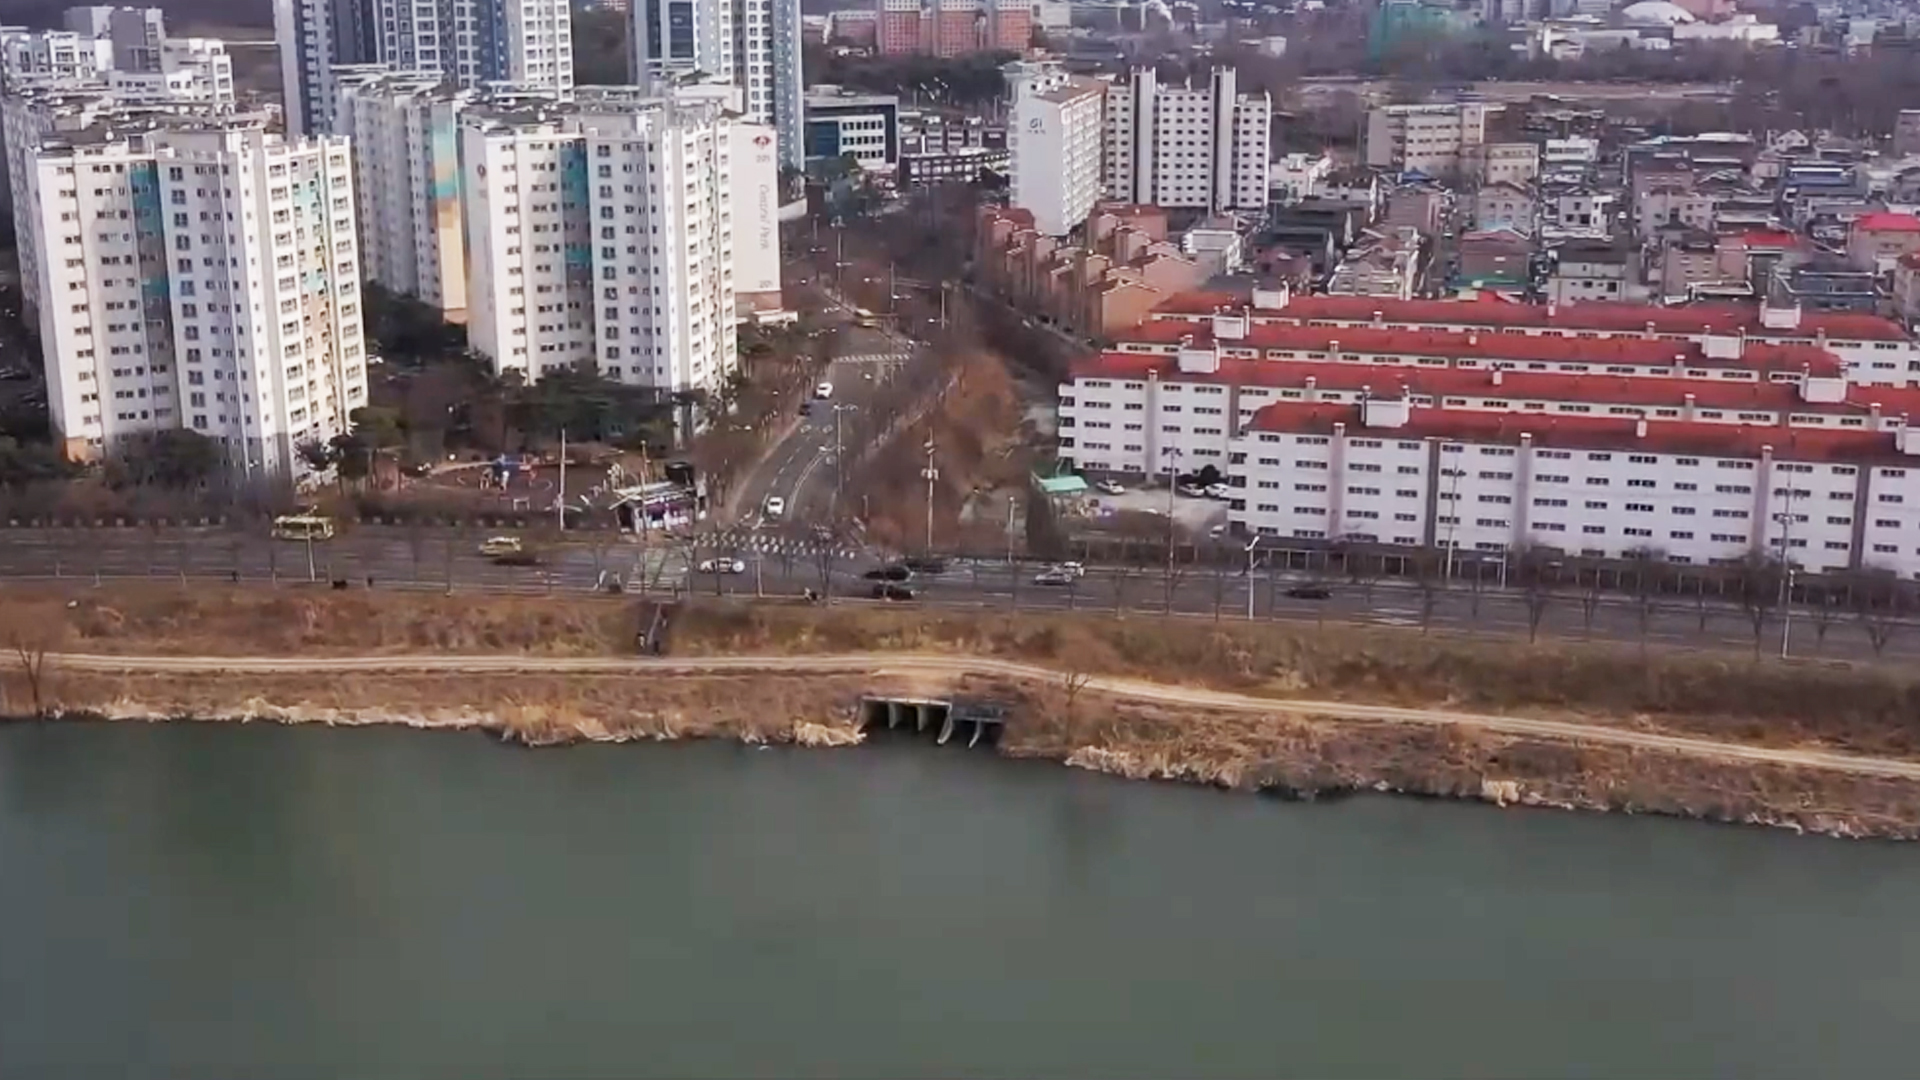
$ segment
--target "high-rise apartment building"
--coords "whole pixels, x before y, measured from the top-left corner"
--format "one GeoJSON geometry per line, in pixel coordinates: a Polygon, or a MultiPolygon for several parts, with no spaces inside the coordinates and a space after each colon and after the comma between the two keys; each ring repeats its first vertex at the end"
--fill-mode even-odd
{"type": "Polygon", "coordinates": [[[734,249],[735,195],[770,189],[775,177],[748,175],[735,149],[737,114],[712,95],[654,96],[639,90],[583,91],[572,103],[511,107],[475,106],[461,117],[461,163],[469,266],[468,327],[470,346],[501,370],[518,370],[531,380],[555,369],[589,363],[607,378],[668,393],[713,388],[736,368],[734,249]]]}
{"type": "Polygon", "coordinates": [[[1062,236],[1082,224],[1101,194],[1102,118],[1107,85],[1096,79],[1069,74],[1055,62],[1014,62],[1003,67],[1013,102],[1007,137],[1011,158],[1011,205],[1032,211],[1039,232],[1062,236]]]}
{"type": "Polygon", "coordinates": [[[876,47],[882,54],[926,54],[949,57],[982,51],[1026,52],[1031,44],[1034,12],[1030,0],[875,0],[876,47]]]}
{"type": "Polygon", "coordinates": [[[448,321],[464,322],[467,308],[466,265],[460,197],[459,116],[475,100],[475,92],[457,89],[428,74],[388,74],[343,85],[335,111],[335,130],[352,145],[361,254],[367,279],[436,308],[448,321]]]}
{"type": "Polygon", "coordinates": [[[96,457],[129,436],[184,427],[220,442],[237,477],[283,478],[303,469],[297,447],[342,433],[367,394],[350,156],[344,139],[285,140],[250,122],[168,128],[129,138],[98,128],[43,142],[26,167],[33,258],[22,270],[37,279],[52,424],[70,458],[96,457]]]}
{"type": "Polygon", "coordinates": [[[113,69],[130,72],[149,72],[161,70],[161,45],[168,40],[163,9],[107,6],[69,7],[64,14],[64,25],[66,30],[103,43],[113,69]]]}
{"type": "Polygon", "coordinates": [[[692,80],[720,82],[739,87],[744,117],[751,123],[773,126],[777,133],[781,164],[796,169],[804,167],[804,102],[801,60],[803,37],[798,0],[635,0],[630,10],[629,69],[636,83],[663,92],[670,83],[692,80]]]}
{"type": "MultiPolygon", "coordinates": [[[[25,213],[32,206],[26,187],[30,158],[43,140],[104,126],[129,137],[161,127],[197,124],[231,115],[233,106],[230,73],[224,97],[198,91],[218,88],[191,79],[184,89],[164,75],[107,73],[105,78],[59,80],[22,86],[0,94],[0,140],[5,143],[6,211],[12,218],[22,267],[33,263],[35,240],[25,213]],[[161,79],[157,88],[150,81],[161,79]]],[[[30,328],[37,327],[38,282],[31,274],[22,274],[23,317],[30,328]]],[[[168,48],[182,43],[177,39],[165,43],[168,48]]]]}
{"type": "Polygon", "coordinates": [[[1486,140],[1486,119],[1490,109],[1485,103],[1468,102],[1445,104],[1396,105],[1376,107],[1369,114],[1365,153],[1368,166],[1423,172],[1431,177],[1452,177],[1472,166],[1486,140]]]}
{"type": "Polygon", "coordinates": [[[275,0],[275,20],[289,132],[330,131],[340,89],[340,69],[377,63],[394,72],[436,75],[462,89],[498,87],[562,98],[572,90],[571,17],[568,0],[449,0],[428,4],[402,0],[275,0]]]}
{"type": "Polygon", "coordinates": [[[1267,94],[1239,94],[1235,69],[1217,66],[1204,86],[1162,84],[1151,68],[1134,69],[1127,81],[1114,83],[1108,92],[1104,146],[1104,181],[1110,198],[1170,208],[1265,210],[1270,186],[1271,100],[1267,94]]]}

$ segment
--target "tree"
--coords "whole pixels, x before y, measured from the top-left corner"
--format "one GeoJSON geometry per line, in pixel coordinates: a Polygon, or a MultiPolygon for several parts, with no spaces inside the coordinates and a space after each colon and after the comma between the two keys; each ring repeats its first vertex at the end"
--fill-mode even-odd
{"type": "Polygon", "coordinates": [[[65,460],[51,442],[26,442],[10,436],[0,436],[0,487],[16,488],[43,481],[56,481],[65,479],[75,474],[76,468],[65,460]]]}
{"type": "Polygon", "coordinates": [[[148,486],[182,489],[198,486],[212,477],[223,463],[223,452],[218,442],[189,429],[167,429],[121,440],[107,464],[107,480],[113,487],[148,486]]]}
{"type": "Polygon", "coordinates": [[[1782,599],[1786,568],[1780,561],[1769,555],[1755,553],[1748,556],[1736,569],[1737,597],[1751,627],[1755,659],[1759,657],[1765,629],[1774,609],[1782,599]]]}
{"type": "Polygon", "coordinates": [[[27,685],[34,716],[45,715],[45,663],[49,652],[56,639],[57,631],[45,630],[37,632],[16,629],[10,634],[8,643],[15,656],[27,685]]]}
{"type": "Polygon", "coordinates": [[[1529,544],[1515,546],[1513,563],[1515,576],[1521,588],[1526,608],[1530,643],[1536,643],[1545,614],[1553,599],[1559,580],[1561,565],[1551,549],[1529,544]]]}
{"type": "Polygon", "coordinates": [[[1652,621],[1657,610],[1656,601],[1667,564],[1665,551],[1649,547],[1638,547],[1625,552],[1630,569],[1631,577],[1630,581],[1638,627],[1642,657],[1646,654],[1652,621]]]}
{"type": "Polygon", "coordinates": [[[1412,557],[1410,568],[1418,593],[1420,624],[1423,636],[1428,633],[1445,584],[1441,579],[1438,561],[1430,551],[1423,550],[1412,557]]]}
{"type": "Polygon", "coordinates": [[[1911,612],[1914,598],[1911,586],[1901,580],[1894,571],[1876,568],[1864,568],[1849,579],[1847,586],[1856,614],[1876,657],[1882,656],[1886,647],[1903,624],[1903,617],[1911,612]]]}

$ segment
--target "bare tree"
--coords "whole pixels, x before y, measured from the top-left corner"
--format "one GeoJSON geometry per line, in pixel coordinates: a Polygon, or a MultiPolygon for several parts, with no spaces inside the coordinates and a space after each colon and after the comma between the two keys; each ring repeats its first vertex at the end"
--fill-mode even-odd
{"type": "Polygon", "coordinates": [[[1422,551],[1411,558],[1409,567],[1418,591],[1420,622],[1423,636],[1429,632],[1434,614],[1444,587],[1435,561],[1430,552],[1422,551]]]}
{"type": "Polygon", "coordinates": [[[9,635],[9,647],[13,652],[27,684],[34,716],[44,716],[46,711],[45,690],[45,664],[52,636],[47,634],[35,635],[16,630],[9,635]]]}
{"type": "Polygon", "coordinates": [[[1831,587],[1823,583],[1809,591],[1807,598],[1808,614],[1814,626],[1816,642],[1815,653],[1824,653],[1825,640],[1842,611],[1839,598],[1834,595],[1831,587]]]}
{"type": "Polygon", "coordinates": [[[1667,556],[1663,550],[1647,547],[1628,550],[1626,556],[1630,565],[1631,579],[1629,584],[1632,594],[1643,662],[1648,650],[1652,622],[1658,610],[1657,601],[1666,572],[1667,556]]]}
{"type": "Polygon", "coordinates": [[[1754,657],[1759,658],[1766,629],[1775,608],[1781,602],[1786,569],[1780,561],[1768,555],[1751,554],[1737,567],[1738,600],[1748,619],[1752,634],[1754,657]]]}
{"type": "Polygon", "coordinates": [[[1911,588],[1892,571],[1876,568],[1863,568],[1849,583],[1849,591],[1858,620],[1866,634],[1876,657],[1882,656],[1887,646],[1903,624],[1902,617],[1911,611],[1913,604],[1911,588]]]}
{"type": "Polygon", "coordinates": [[[1092,677],[1090,673],[1076,669],[1069,671],[1062,676],[1062,688],[1065,698],[1065,705],[1069,726],[1073,725],[1077,718],[1077,700],[1080,694],[1090,682],[1092,677]]]}
{"type": "Polygon", "coordinates": [[[1527,616],[1530,643],[1536,643],[1547,610],[1554,599],[1560,567],[1550,550],[1532,545],[1518,545],[1514,552],[1514,571],[1522,590],[1527,616]]]}

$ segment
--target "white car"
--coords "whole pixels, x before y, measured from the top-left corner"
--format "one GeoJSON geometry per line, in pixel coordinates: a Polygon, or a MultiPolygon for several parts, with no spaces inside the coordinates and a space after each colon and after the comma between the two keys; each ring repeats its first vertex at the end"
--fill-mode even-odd
{"type": "Polygon", "coordinates": [[[1122,494],[1126,491],[1125,487],[1116,481],[1108,479],[1100,481],[1094,486],[1101,492],[1110,495],[1117,495],[1122,494]]]}
{"type": "Polygon", "coordinates": [[[832,398],[834,387],[831,382],[822,382],[817,385],[815,392],[815,398],[823,400],[832,398]]]}
{"type": "Polygon", "coordinates": [[[704,574],[744,574],[746,567],[744,561],[733,558],[703,560],[698,566],[698,572],[704,574]]]}
{"type": "Polygon", "coordinates": [[[1224,484],[1214,484],[1206,487],[1203,492],[1207,498],[1218,500],[1228,500],[1232,498],[1231,488],[1224,484]]]}
{"type": "Polygon", "coordinates": [[[785,503],[783,498],[779,496],[769,496],[764,503],[764,511],[767,517],[779,517],[784,515],[785,503]]]}

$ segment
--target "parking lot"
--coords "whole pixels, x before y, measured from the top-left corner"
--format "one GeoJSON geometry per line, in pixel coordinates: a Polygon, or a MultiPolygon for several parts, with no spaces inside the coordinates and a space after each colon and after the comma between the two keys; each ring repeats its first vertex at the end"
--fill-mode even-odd
{"type": "MultiPolygon", "coordinates": [[[[1097,528],[1122,513],[1144,513],[1164,517],[1169,513],[1169,492],[1165,486],[1155,487],[1129,488],[1118,496],[1092,490],[1087,497],[1088,515],[1084,522],[1087,527],[1097,528]]],[[[1171,501],[1171,513],[1177,527],[1195,536],[1205,536],[1215,525],[1224,525],[1227,520],[1227,501],[1175,494],[1171,501]]]]}

